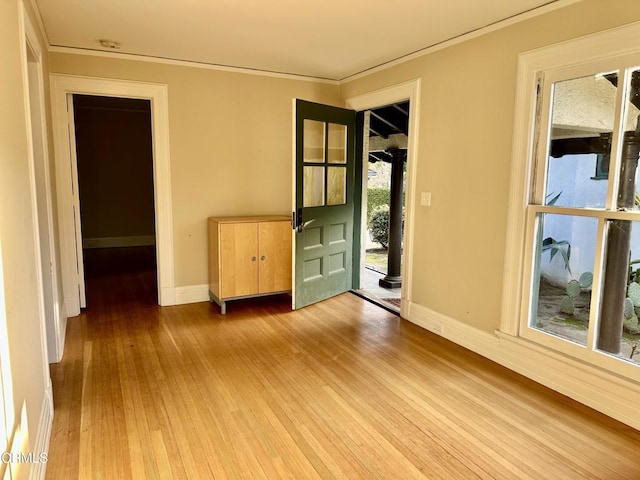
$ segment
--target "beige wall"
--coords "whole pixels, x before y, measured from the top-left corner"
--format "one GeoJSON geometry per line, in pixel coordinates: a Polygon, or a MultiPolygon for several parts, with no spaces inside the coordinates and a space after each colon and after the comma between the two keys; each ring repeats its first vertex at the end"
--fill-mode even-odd
{"type": "Polygon", "coordinates": [[[336,85],[181,66],[57,53],[51,53],[51,72],[167,84],[169,93],[169,114],[175,265],[175,286],[203,285],[207,283],[206,218],[213,215],[286,214],[290,213],[292,140],[291,128],[292,101],[294,97],[331,104],[339,103],[339,89],[336,85]]]}
{"type": "Polygon", "coordinates": [[[425,307],[488,332],[499,329],[511,155],[517,61],[519,53],[609,28],[640,20],[637,0],[585,0],[568,7],[537,17],[342,85],[343,99],[416,78],[421,78],[420,120],[415,205],[419,204],[420,191],[432,192],[432,207],[416,207],[414,244],[412,300],[425,307]]]}
{"type": "MultiPolygon", "coordinates": [[[[16,435],[14,442],[19,442],[21,434],[26,434],[27,441],[22,451],[33,451],[35,444],[49,374],[46,370],[45,352],[42,347],[42,331],[39,315],[37,289],[34,220],[34,208],[31,196],[29,161],[29,140],[27,134],[21,55],[24,42],[19,30],[19,3],[15,1],[1,0],[0,7],[0,104],[0,189],[2,198],[0,202],[0,266],[4,280],[4,289],[0,295],[4,297],[4,305],[0,305],[0,319],[6,318],[6,334],[9,347],[1,356],[3,373],[4,406],[8,411],[8,436],[16,435]],[[21,415],[26,416],[26,423],[21,421],[21,415]]],[[[27,478],[28,466],[23,466],[14,478],[27,478]]],[[[0,335],[4,336],[4,325],[0,323],[0,335]]],[[[0,473],[4,473],[5,464],[0,464],[0,473]]]]}
{"type": "Polygon", "coordinates": [[[345,84],[340,88],[334,85],[162,64],[58,53],[50,54],[51,72],[162,83],[169,85],[169,109],[176,287],[207,283],[205,218],[211,215],[270,213],[288,214],[290,207],[291,169],[291,97],[340,105],[349,97],[416,78],[422,79],[416,192],[432,191],[432,206],[416,208],[412,301],[486,331],[498,329],[501,299],[517,57],[522,52],[638,20],[640,16],[635,0],[586,0],[559,10],[496,31],[345,84]]]}

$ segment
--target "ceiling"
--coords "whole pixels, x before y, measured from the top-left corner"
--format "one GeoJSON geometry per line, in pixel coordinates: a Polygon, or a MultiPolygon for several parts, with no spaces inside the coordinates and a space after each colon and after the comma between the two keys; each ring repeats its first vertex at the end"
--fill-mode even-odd
{"type": "Polygon", "coordinates": [[[409,101],[399,103],[370,110],[369,127],[369,134],[370,140],[368,152],[370,162],[374,163],[378,161],[390,162],[392,157],[387,150],[388,147],[406,149],[406,138],[408,134],[410,105],[409,101]],[[371,139],[378,137],[378,146],[374,146],[371,139]]]}
{"type": "Polygon", "coordinates": [[[116,52],[152,57],[299,75],[332,80],[340,80],[383,64],[546,5],[567,3],[565,0],[397,0],[324,0],[318,1],[284,0],[36,0],[50,46],[95,50],[110,50],[99,45],[101,39],[119,42],[120,48],[116,52]]]}
{"type": "Polygon", "coordinates": [[[409,100],[392,105],[381,107],[376,109],[370,110],[370,136],[378,136],[386,139],[391,135],[395,135],[399,134],[408,135],[409,111],[410,107],[409,100]]]}

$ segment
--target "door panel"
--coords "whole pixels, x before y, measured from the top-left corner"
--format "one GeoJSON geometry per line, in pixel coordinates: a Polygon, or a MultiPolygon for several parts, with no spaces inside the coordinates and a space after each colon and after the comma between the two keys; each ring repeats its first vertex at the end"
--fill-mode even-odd
{"type": "Polygon", "coordinates": [[[258,224],[259,234],[259,293],[286,291],[291,290],[291,253],[290,249],[291,237],[291,226],[289,222],[262,222],[258,224]]]}
{"type": "Polygon", "coordinates": [[[75,241],[76,263],[77,276],[79,299],[79,306],[85,309],[87,305],[86,298],[86,292],[83,255],[82,231],[81,224],[82,224],[78,181],[78,165],[75,128],[73,94],[67,94],[67,120],[68,136],[70,153],[71,183],[72,207],[75,241]]]}
{"type": "Polygon", "coordinates": [[[255,222],[249,223],[220,224],[221,278],[229,279],[222,284],[221,298],[249,295],[255,295],[258,291],[258,229],[255,222]]]}
{"type": "Polygon", "coordinates": [[[352,288],[352,268],[354,201],[355,111],[297,100],[296,105],[296,220],[295,283],[294,308],[299,308],[347,291],[352,288]]]}

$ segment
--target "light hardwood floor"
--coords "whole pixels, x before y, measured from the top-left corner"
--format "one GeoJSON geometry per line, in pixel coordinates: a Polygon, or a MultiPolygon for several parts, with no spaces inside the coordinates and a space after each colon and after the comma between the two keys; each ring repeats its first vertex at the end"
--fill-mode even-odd
{"type": "Polygon", "coordinates": [[[52,366],[55,412],[47,475],[48,479],[151,479],[276,478],[409,479],[640,479],[640,433],[436,336],[349,293],[291,313],[288,297],[261,298],[229,303],[227,316],[220,316],[218,307],[207,303],[161,308],[154,305],[153,277],[149,273],[132,271],[89,279],[89,310],[69,321],[65,354],[62,363],[52,366]]]}

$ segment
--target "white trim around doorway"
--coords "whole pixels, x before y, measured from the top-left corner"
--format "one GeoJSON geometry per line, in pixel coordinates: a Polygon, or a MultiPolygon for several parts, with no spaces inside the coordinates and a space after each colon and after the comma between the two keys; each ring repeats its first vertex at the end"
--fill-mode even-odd
{"type": "Polygon", "coordinates": [[[50,170],[44,86],[44,76],[42,62],[42,48],[31,20],[23,3],[22,14],[26,46],[25,57],[25,106],[29,124],[28,131],[31,137],[31,157],[34,186],[34,207],[36,214],[35,224],[38,228],[39,251],[38,258],[41,267],[39,276],[43,294],[42,303],[43,340],[47,348],[48,363],[58,362],[60,358],[59,353],[63,344],[66,318],[63,314],[64,306],[59,303],[56,250],[54,235],[53,204],[51,188],[51,174],[50,170]]]}
{"type": "Polygon", "coordinates": [[[146,99],[151,100],[153,143],[154,180],[157,267],[158,271],[158,303],[163,306],[175,304],[172,207],[169,144],[168,101],[168,85],[79,76],[50,74],[51,92],[57,197],[60,231],[61,268],[67,317],[80,314],[80,301],[78,291],[77,255],[75,237],[75,222],[73,216],[72,176],[69,164],[71,157],[67,119],[67,94],[81,94],[146,99]]]}
{"type": "MultiPolygon", "coordinates": [[[[420,88],[420,78],[411,81],[366,93],[346,99],[346,106],[357,111],[369,110],[404,101],[409,100],[410,104],[408,136],[407,168],[405,204],[405,218],[410,220],[405,222],[403,236],[403,255],[404,259],[401,273],[403,281],[400,313],[402,317],[407,318],[411,297],[413,241],[414,231],[413,220],[414,216],[415,182],[417,167],[418,130],[419,122],[420,88]]],[[[366,222],[362,222],[362,238],[366,238],[366,222]]],[[[365,176],[368,170],[366,162],[363,171],[365,176]]],[[[363,201],[366,202],[366,191],[363,191],[363,201]]],[[[366,182],[363,182],[363,189],[366,189],[366,182]]]]}

